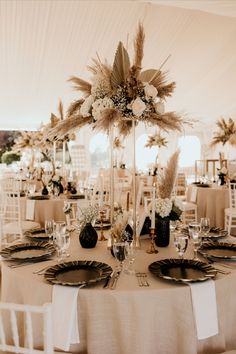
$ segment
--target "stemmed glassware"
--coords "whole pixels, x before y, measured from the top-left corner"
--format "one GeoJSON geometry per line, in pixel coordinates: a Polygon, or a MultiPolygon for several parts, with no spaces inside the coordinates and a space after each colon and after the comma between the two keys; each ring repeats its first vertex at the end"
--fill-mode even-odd
{"type": "Polygon", "coordinates": [[[207,237],[210,231],[210,219],[206,217],[202,217],[204,218],[201,218],[200,222],[201,232],[203,237],[207,237]]]}
{"type": "Polygon", "coordinates": [[[53,242],[53,237],[54,225],[54,221],[50,219],[49,220],[45,220],[45,232],[49,239],[49,243],[52,244],[53,242]]]}
{"type": "Polygon", "coordinates": [[[119,268],[118,266],[119,271],[122,271],[123,269],[124,262],[128,254],[128,246],[129,246],[127,242],[115,242],[113,245],[113,252],[116,259],[119,263],[119,268]]]}
{"type": "Polygon", "coordinates": [[[130,242],[129,242],[127,246],[127,258],[128,264],[124,271],[127,274],[131,275],[135,274],[135,270],[133,266],[135,260],[136,254],[136,247],[134,241],[130,242]]]}
{"type": "Polygon", "coordinates": [[[179,258],[182,259],[184,258],[184,254],[186,251],[188,244],[188,235],[180,232],[175,232],[174,235],[174,244],[177,251],[179,255],[179,258]]]}
{"type": "Polygon", "coordinates": [[[196,222],[193,222],[189,224],[188,228],[189,234],[193,242],[194,248],[194,260],[199,260],[197,253],[201,243],[201,235],[200,230],[201,232],[201,227],[200,223],[196,222]]]}

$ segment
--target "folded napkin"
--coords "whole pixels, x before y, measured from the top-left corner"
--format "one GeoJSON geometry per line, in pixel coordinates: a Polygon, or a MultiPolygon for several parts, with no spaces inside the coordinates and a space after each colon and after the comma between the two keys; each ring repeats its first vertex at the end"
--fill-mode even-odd
{"type": "Polygon", "coordinates": [[[80,287],[72,287],[57,285],[53,285],[52,302],[52,315],[54,326],[53,330],[53,334],[54,346],[62,350],[67,351],[69,350],[70,344],[77,344],[80,342],[78,322],[77,307],[77,300],[78,294],[80,287]]]}
{"type": "Polygon", "coordinates": [[[35,204],[35,200],[33,200],[27,199],[26,202],[26,220],[34,220],[35,204]]]}
{"type": "Polygon", "coordinates": [[[197,331],[197,336],[199,340],[207,338],[218,334],[218,324],[217,309],[215,289],[215,284],[213,280],[209,279],[209,280],[203,282],[193,283],[189,283],[191,290],[192,301],[193,311],[195,318],[196,327],[197,331]]]}

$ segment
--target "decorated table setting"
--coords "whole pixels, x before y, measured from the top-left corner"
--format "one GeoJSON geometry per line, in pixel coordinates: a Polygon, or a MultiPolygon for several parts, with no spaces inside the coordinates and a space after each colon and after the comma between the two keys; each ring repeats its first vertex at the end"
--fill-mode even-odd
{"type": "MultiPolygon", "coordinates": [[[[170,221],[179,220],[179,208],[171,197],[177,170],[179,152],[175,152],[171,157],[158,183],[158,191],[153,187],[151,210],[150,238],[138,235],[136,228],[136,204],[135,167],[133,171],[133,215],[132,226],[127,227],[127,219],[122,215],[115,220],[114,215],[114,196],[111,195],[111,210],[110,221],[102,218],[96,232],[91,219],[82,213],[83,220],[78,220],[80,226],[72,232],[67,232],[64,225],[58,223],[53,232],[53,244],[41,240],[42,236],[39,231],[38,238],[28,234],[26,244],[17,244],[1,250],[1,269],[2,273],[1,296],[2,301],[33,304],[53,303],[54,346],[62,350],[93,354],[120,354],[141,353],[156,354],[157,352],[171,354],[203,354],[207,352],[219,352],[236,347],[235,329],[236,325],[236,317],[232,309],[236,307],[236,270],[233,263],[235,250],[233,246],[224,253],[224,261],[230,257],[231,268],[226,268],[224,264],[217,259],[222,249],[201,248],[200,242],[191,234],[192,240],[180,229],[169,233],[170,221]],[[106,231],[103,222],[107,221],[108,226],[106,231]]],[[[73,114],[53,128],[49,136],[59,138],[88,123],[110,133],[115,123],[121,135],[128,135],[131,131],[135,142],[135,126],[141,121],[169,131],[180,131],[184,121],[180,115],[174,112],[164,112],[164,99],[170,96],[175,86],[174,82],[167,85],[165,75],[160,69],[141,71],[143,54],[144,32],[140,23],[134,43],[135,60],[131,67],[128,53],[122,43],[118,45],[112,69],[107,64],[95,60],[93,70],[96,86],[74,77],[72,79],[79,90],[85,93],[85,97],[74,102],[70,110],[73,114]]],[[[111,194],[113,193],[111,176],[111,194]]]]}
{"type": "MultiPolygon", "coordinates": [[[[70,343],[77,342],[69,347],[74,352],[80,349],[93,353],[102,353],[109,344],[111,353],[119,353],[119,344],[124,341],[123,353],[130,353],[135,347],[135,352],[142,353],[144,343],[148,353],[155,353],[157,342],[163,348],[169,348],[169,353],[203,353],[208,346],[224,349],[225,343],[229,346],[235,345],[230,333],[236,322],[235,316],[230,316],[230,306],[235,305],[236,273],[232,259],[230,259],[231,269],[227,268],[217,260],[218,253],[209,253],[210,257],[215,257],[216,263],[207,262],[204,253],[213,251],[203,243],[202,252],[199,248],[200,261],[193,260],[193,249],[190,239],[184,258],[180,260],[174,244],[174,233],[171,233],[168,247],[154,247],[159,253],[148,253],[151,240],[147,237],[141,238],[141,248],[136,249],[133,266],[135,274],[127,274],[124,268],[119,275],[115,287],[104,287],[111,278],[115,276],[114,270],[118,269],[118,263],[112,254],[107,241],[98,241],[93,249],[81,247],[78,231],[74,231],[70,236],[69,256],[58,262],[56,255],[52,250],[52,245],[45,246],[45,241],[35,241],[9,247],[1,252],[3,258],[11,261],[2,261],[2,300],[38,304],[55,301],[57,310],[55,316],[58,325],[58,316],[78,324],[77,335],[72,337],[67,333],[70,343]],[[200,319],[196,317],[193,306],[204,309],[205,314],[214,313],[206,320],[209,325],[203,326],[205,316],[200,309],[200,319]],[[34,254],[34,262],[29,261],[27,252],[39,252],[40,247],[46,247],[48,254],[34,254]],[[174,338],[170,344],[164,333],[185,333],[174,338]],[[136,334],[136,338],[125,339],[131,327],[136,334]],[[77,319],[71,318],[72,308],[77,308],[77,319]],[[188,286],[189,283],[196,284],[196,288],[188,286]],[[71,297],[73,306],[67,302],[71,297]],[[14,268],[11,264],[21,264],[14,268]],[[21,262],[25,257],[26,265],[21,262]],[[146,274],[140,280],[140,274],[146,274]],[[151,330],[149,324],[152,323],[151,330]]],[[[55,345],[65,350],[64,344],[56,339],[55,345]]],[[[112,230],[105,232],[105,238],[109,239],[112,230]]],[[[226,236],[223,244],[230,244],[231,240],[226,236]]],[[[230,257],[236,258],[236,249],[232,246],[233,253],[230,257]]],[[[98,230],[98,240],[100,237],[100,230],[98,230]]],[[[62,337],[55,334],[57,339],[62,337]]]]}

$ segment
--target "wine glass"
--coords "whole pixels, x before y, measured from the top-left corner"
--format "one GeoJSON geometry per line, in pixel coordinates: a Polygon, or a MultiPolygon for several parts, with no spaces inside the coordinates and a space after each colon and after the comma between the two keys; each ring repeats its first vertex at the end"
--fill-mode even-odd
{"type": "Polygon", "coordinates": [[[54,233],[56,233],[65,234],[66,230],[66,223],[63,221],[55,221],[54,224],[53,229],[54,233]]]}
{"type": "Polygon", "coordinates": [[[189,234],[193,242],[194,248],[194,260],[199,260],[198,256],[197,255],[198,249],[201,243],[201,237],[200,230],[201,232],[201,227],[200,223],[196,222],[193,222],[188,225],[189,234]]]}
{"type": "Polygon", "coordinates": [[[65,239],[63,240],[62,254],[63,258],[65,257],[63,256],[68,257],[71,255],[68,252],[68,251],[70,244],[70,233],[68,232],[64,232],[66,233],[61,236],[65,239]]]}
{"type": "Polygon", "coordinates": [[[136,250],[135,243],[134,241],[127,243],[127,257],[128,265],[125,269],[125,273],[131,275],[135,274],[135,270],[133,266],[135,260],[136,254],[136,250]]]}
{"type": "Polygon", "coordinates": [[[54,221],[50,219],[49,220],[45,220],[45,232],[49,239],[49,243],[53,243],[53,237],[54,225],[54,221]]]}
{"type": "Polygon", "coordinates": [[[174,234],[174,244],[177,251],[180,259],[184,259],[184,254],[186,251],[188,244],[188,236],[189,235],[177,232],[175,233],[174,234]]]}
{"type": "Polygon", "coordinates": [[[128,243],[126,242],[115,242],[113,245],[113,252],[116,259],[119,263],[119,270],[122,271],[123,269],[123,264],[128,254],[128,243]]]}
{"type": "Polygon", "coordinates": [[[201,218],[200,222],[201,232],[203,237],[207,237],[210,231],[210,219],[206,217],[202,217],[204,218],[201,218]]]}

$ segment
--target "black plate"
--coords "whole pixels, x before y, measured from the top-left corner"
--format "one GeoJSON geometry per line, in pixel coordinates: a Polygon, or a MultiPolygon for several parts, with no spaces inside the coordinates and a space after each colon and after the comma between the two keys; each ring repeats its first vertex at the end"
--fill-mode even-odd
{"type": "Polygon", "coordinates": [[[68,199],[85,199],[85,195],[74,195],[70,194],[72,195],[68,195],[68,199]]]}
{"type": "Polygon", "coordinates": [[[46,242],[40,241],[42,242],[26,243],[25,243],[13,245],[4,249],[0,251],[0,254],[4,257],[9,259],[10,260],[33,260],[37,259],[46,258],[52,255],[55,251],[55,250],[54,246],[46,242]]]}
{"type": "Polygon", "coordinates": [[[103,280],[112,273],[112,268],[107,264],[95,261],[70,261],[72,262],[61,263],[47,269],[45,272],[44,276],[46,280],[53,284],[57,284],[71,286],[75,286],[86,285],[97,282],[103,280]]]}
{"type": "Polygon", "coordinates": [[[36,195],[34,196],[28,196],[27,198],[31,200],[47,200],[51,198],[47,195],[36,195]]]}
{"type": "MultiPolygon", "coordinates": [[[[103,225],[103,229],[105,230],[110,228],[111,227],[111,223],[108,223],[104,222],[103,225]]],[[[94,228],[98,230],[101,230],[101,224],[95,224],[94,228]]]]}
{"type": "Polygon", "coordinates": [[[210,242],[204,242],[199,249],[199,253],[206,257],[211,257],[219,259],[223,259],[236,260],[236,244],[232,244],[224,242],[212,242],[208,241],[210,242]]]}
{"type": "Polygon", "coordinates": [[[31,231],[26,231],[24,234],[26,237],[30,239],[43,240],[47,241],[49,238],[47,234],[45,233],[45,229],[43,228],[38,228],[40,229],[29,230],[31,231]]]}
{"type": "Polygon", "coordinates": [[[220,238],[222,237],[226,237],[228,234],[229,233],[225,230],[221,228],[213,227],[212,229],[211,227],[209,234],[207,236],[203,236],[203,238],[214,239],[220,238]]]}
{"type": "Polygon", "coordinates": [[[164,260],[157,261],[149,265],[149,271],[155,275],[161,278],[178,282],[185,283],[193,282],[204,281],[210,278],[213,278],[216,274],[216,270],[210,265],[203,262],[189,259],[162,259],[164,260]]]}

